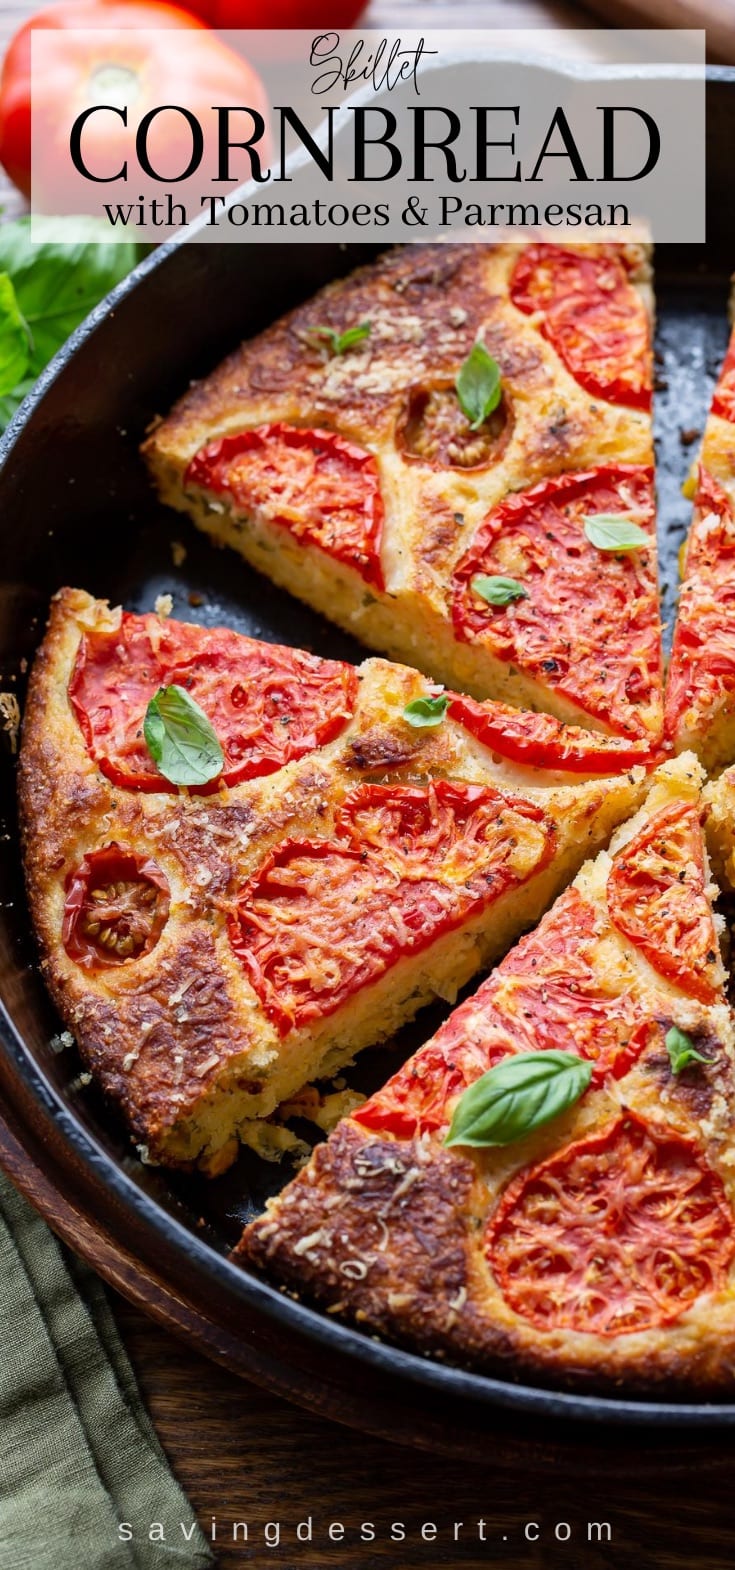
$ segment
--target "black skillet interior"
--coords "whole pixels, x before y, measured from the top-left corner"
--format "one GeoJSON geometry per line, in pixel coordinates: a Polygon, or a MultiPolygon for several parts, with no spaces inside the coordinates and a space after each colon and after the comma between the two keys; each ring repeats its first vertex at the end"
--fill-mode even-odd
{"type": "MultiPolygon", "coordinates": [[[[93,329],[63,353],[25,419],[0,447],[0,516],[4,535],[0,589],[0,686],[22,694],[23,670],[41,635],[50,595],[62,584],[73,584],[136,610],[150,609],[158,593],[171,592],[176,617],[211,625],[226,624],[255,636],[304,646],[324,654],[358,659],[363,652],[349,639],[258,577],[232,554],[217,552],[181,517],[159,508],[152,496],[136,450],[150,417],[166,408],[192,375],[204,374],[230,348],[327,280],[375,254],[372,247],[315,246],[225,247],[176,246],[147,260],[135,288],[122,287],[93,329]],[[184,563],[174,567],[171,546],[174,539],[187,547],[184,563]]],[[[707,247],[660,248],[657,259],[657,431],[661,553],[665,616],[672,619],[677,554],[690,512],[680,493],[727,337],[728,274],[735,261],[735,234],[728,197],[726,166],[735,131],[735,73],[718,71],[709,84],[709,223],[707,247]]],[[[0,987],[30,1064],[39,1065],[81,1134],[90,1133],[116,1169],[222,1256],[237,1237],[242,1220],[258,1210],[289,1173],[245,1153],[229,1173],[214,1182],[176,1176],[140,1164],[123,1130],[93,1087],[78,1085],[80,1063],[74,1051],[50,1052],[49,1041],[60,1028],[39,978],[24,899],[17,847],[12,759],[6,756],[0,770],[0,833],[6,852],[0,859],[0,987]]],[[[430,1009],[391,1046],[363,1055],[349,1082],[368,1090],[435,1028],[443,1010],[430,1009]]]]}

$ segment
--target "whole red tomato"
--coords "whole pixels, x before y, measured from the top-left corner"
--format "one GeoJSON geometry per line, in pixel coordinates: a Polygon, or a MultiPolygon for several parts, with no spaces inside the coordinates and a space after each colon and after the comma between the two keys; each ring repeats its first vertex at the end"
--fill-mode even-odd
{"type": "MultiPolygon", "coordinates": [[[[265,92],[255,71],[186,10],[153,0],[98,4],[66,0],[33,16],[16,34],[7,51],[0,80],[0,161],[13,182],[28,196],[31,176],[31,31],[52,30],[59,35],[52,71],[34,73],[33,115],[36,140],[35,170],[42,191],[55,193],[54,210],[64,212],[65,182],[69,170],[68,131],[74,116],[97,102],[129,103],[137,121],[147,110],[163,104],[183,104],[203,122],[213,104],[249,105],[265,112],[265,92]],[[109,33],[103,42],[84,35],[93,29],[109,33]],[[191,30],[197,31],[196,48],[192,47],[191,30]]],[[[92,117],[84,128],[84,154],[89,167],[100,173],[117,171],[121,163],[121,124],[118,118],[102,114],[92,117]]],[[[168,127],[162,121],[154,149],[163,168],[185,167],[186,129],[171,116],[168,127]]]]}
{"type": "Polygon", "coordinates": [[[350,28],[365,7],[366,0],[186,0],[187,9],[213,27],[223,29],[317,29],[321,31],[350,28]]]}

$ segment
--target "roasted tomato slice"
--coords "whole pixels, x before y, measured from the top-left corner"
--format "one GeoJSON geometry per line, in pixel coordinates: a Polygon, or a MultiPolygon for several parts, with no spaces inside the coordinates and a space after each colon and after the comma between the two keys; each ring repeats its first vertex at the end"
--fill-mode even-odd
{"type": "Polygon", "coordinates": [[[67,880],[61,940],[69,957],[86,968],[120,965],[149,953],[157,943],[169,915],[170,893],[167,879],[155,862],[113,842],[99,850],[88,854],[67,880]]]}
{"type": "Polygon", "coordinates": [[[730,341],[728,349],[713,396],[711,406],[711,412],[731,422],[735,422],[735,332],[730,341]]]}
{"type": "Polygon", "coordinates": [[[693,997],[708,1003],[722,996],[721,963],[711,907],[705,889],[704,848],[697,806],[675,803],[657,813],[616,855],[607,881],[607,899],[610,916],[617,929],[637,947],[655,971],[693,997]]]}
{"type": "Polygon", "coordinates": [[[623,261],[610,250],[599,256],[545,244],[529,245],[515,267],[510,288],[512,302],[526,314],[543,313],[541,330],[575,380],[588,392],[611,402],[644,409],[651,407],[652,367],[649,323],[642,300],[629,280],[623,261]]]}
{"type": "Polygon", "coordinates": [[[695,503],[695,513],[687,544],[684,573],[667,684],[665,716],[666,734],[674,740],[686,716],[701,724],[716,703],[732,693],[735,682],[735,520],[727,494],[704,468],[700,468],[695,503]]]}
{"type": "Polygon", "coordinates": [[[600,935],[600,918],[572,886],[558,900],[535,932],[521,940],[478,991],[455,1010],[430,1043],[411,1058],[385,1085],[352,1115],[360,1124],[404,1138],[448,1127],[457,1097],[475,1080],[506,1056],[518,1051],[556,1049],[575,1052],[593,1061],[593,1082],[598,1083],[609,1073],[620,1078],[661,1030],[627,991],[616,993],[613,982],[604,983],[595,964],[595,947],[600,935]]]}
{"type": "Polygon", "coordinates": [[[389,1132],[400,1138],[408,1139],[425,1132],[434,1132],[449,1126],[455,1101],[468,1086],[512,1051],[511,1045],[499,1040],[492,1045],[472,1040],[460,1021],[452,1034],[446,1029],[410,1059],[388,1082],[353,1113],[354,1120],[375,1131],[389,1132]]]}
{"type": "Polygon", "coordinates": [[[512,664],[620,735],[659,738],[661,727],[661,664],[652,471],[645,466],[611,465],[594,470],[556,476],[502,502],[481,525],[456,570],[453,585],[453,619],[457,636],[467,642],[479,641],[500,661],[512,664]],[[584,519],[602,513],[629,515],[650,534],[651,548],[615,555],[600,551],[585,538],[584,519]],[[509,575],[520,581],[527,595],[504,607],[491,607],[472,586],[475,577],[509,575]]]}
{"type": "Polygon", "coordinates": [[[256,512],[268,522],[288,530],[298,542],[314,546],[355,570],[367,583],[383,589],[380,545],[384,512],[377,463],[370,453],[328,430],[300,428],[281,423],[257,427],[226,437],[199,450],[186,470],[185,483],[219,494],[227,494],[238,509],[256,512]]]}
{"type": "Polygon", "coordinates": [[[722,1289],[735,1249],[732,1215],[720,1180],[694,1142],[668,1127],[644,1121],[629,1112],[601,1132],[582,1139],[513,1179],[502,1198],[486,1234],[486,1255],[505,1299],[515,1311],[543,1331],[568,1330],[610,1337],[669,1325],[703,1294],[722,1289]]]}
{"type": "Polygon", "coordinates": [[[531,767],[581,774],[618,774],[638,765],[649,768],[660,759],[647,741],[629,741],[623,738],[606,736],[563,723],[547,714],[518,710],[497,702],[483,704],[463,695],[450,693],[449,714],[484,746],[509,760],[531,767]]]}
{"type": "MultiPolygon", "coordinates": [[[[87,633],[82,640],[69,686],[69,697],[92,757],[106,776],[122,787],[151,791],[177,790],[156,768],[143,740],[143,720],[148,703],[159,687],[175,683],[186,689],[203,709],[215,729],[226,759],[221,780],[230,785],[273,771],[334,738],[345,725],[355,706],[357,675],[350,666],[277,645],[267,645],[225,629],[210,630],[149,615],[123,614],[119,631],[87,633]]],[[[218,788],[216,781],[203,792],[218,788]]]]}
{"type": "Polygon", "coordinates": [[[331,1014],[349,998],[381,976],[406,955],[415,954],[546,865],[553,851],[554,827],[538,806],[487,788],[440,781],[428,787],[364,785],[350,794],[338,816],[333,839],[313,842],[286,841],[241,892],[230,926],[230,940],[267,1014],[283,1036],[294,1027],[331,1014]]]}
{"type": "Polygon", "coordinates": [[[595,909],[583,899],[576,888],[570,887],[557,901],[537,929],[518,944],[504,960],[476,998],[477,1003],[484,995],[518,1047],[533,1051],[555,1049],[577,1053],[593,1062],[593,1082],[599,1083],[608,1073],[618,1078],[628,1072],[643,1050],[661,1032],[642,1004],[631,995],[623,979],[609,973],[609,967],[600,964],[598,954],[605,927],[595,909]]]}

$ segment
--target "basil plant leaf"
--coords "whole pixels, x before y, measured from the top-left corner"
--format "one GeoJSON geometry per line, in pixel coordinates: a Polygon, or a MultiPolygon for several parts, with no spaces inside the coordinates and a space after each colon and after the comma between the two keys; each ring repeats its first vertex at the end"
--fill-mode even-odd
{"type": "Polygon", "coordinates": [[[450,699],[445,695],[421,697],[411,701],[403,711],[403,716],[407,723],[415,728],[435,728],[444,720],[450,699]]]}
{"type": "Polygon", "coordinates": [[[37,374],[89,312],[132,268],[142,253],[134,242],[111,242],[106,224],[97,220],[37,217],[33,218],[33,244],[30,232],[30,219],[25,218],[0,226],[0,271],[6,271],[12,279],[20,309],[30,328],[33,342],[31,369],[37,374]],[[67,241],[64,234],[70,230],[74,235],[74,242],[67,241]]]}
{"type": "Polygon", "coordinates": [[[501,373],[498,363],[490,354],[485,344],[478,340],[460,369],[455,385],[460,406],[472,429],[477,430],[499,405],[502,393],[501,373]]]}
{"type": "Polygon", "coordinates": [[[221,774],[224,761],[222,749],[211,724],[205,713],[183,688],[174,684],[160,689],[148,704],[144,722],[144,737],[149,753],[163,775],[174,784],[185,786],[203,785],[221,774]]]}
{"type": "Polygon", "coordinates": [[[673,1026],[666,1032],[665,1043],[669,1056],[672,1072],[677,1075],[693,1063],[701,1063],[708,1064],[712,1062],[711,1058],[705,1056],[697,1050],[691,1037],[677,1026],[673,1026]]]}
{"type": "Polygon", "coordinates": [[[29,330],[19,307],[13,283],[7,273],[0,273],[0,398],[9,395],[26,376],[30,358],[31,340],[29,330]]]}
{"type": "MultiPolygon", "coordinates": [[[[48,362],[94,306],[133,268],[145,249],[130,241],[110,242],[107,224],[93,218],[33,217],[33,242],[31,238],[31,220],[28,216],[0,225],[0,274],[7,274],[14,291],[16,304],[26,331],[26,356],[17,355],[15,382],[11,382],[5,341],[0,354],[0,430],[6,426],[48,362]]],[[[7,300],[0,301],[0,336],[7,330],[7,300]]]]}
{"type": "Polygon", "coordinates": [[[650,547],[651,543],[649,535],[639,526],[626,516],[622,515],[600,513],[586,516],[584,520],[584,533],[589,542],[598,549],[604,552],[625,552],[650,547]]]}
{"type": "Polygon", "coordinates": [[[471,589],[492,606],[503,607],[516,600],[529,597],[528,592],[520,581],[511,577],[499,575],[476,575],[471,581],[471,589]]]}
{"type": "Polygon", "coordinates": [[[517,1054],[502,1061],[469,1086],[457,1104],[445,1144],[478,1147],[503,1146],[518,1140],[567,1110],[577,1102],[590,1084],[592,1069],[591,1063],[575,1054],[555,1049],[517,1054]]]}

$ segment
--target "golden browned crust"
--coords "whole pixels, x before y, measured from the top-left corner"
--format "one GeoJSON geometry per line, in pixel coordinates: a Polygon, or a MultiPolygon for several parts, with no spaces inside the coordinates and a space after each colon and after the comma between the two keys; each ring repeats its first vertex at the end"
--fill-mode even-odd
{"type": "MultiPolygon", "coordinates": [[[[726,1277],[667,1323],[618,1334],[539,1325],[513,1306],[492,1266],[485,1244],[498,1209],[512,1181],[548,1158],[617,1124],[630,1111],[652,1129],[683,1137],[718,1177],[730,1209],[735,1211],[735,1153],[731,1136],[735,1103],[735,1035],[731,1014],[721,996],[707,1006],[664,979],[610,923],[605,899],[611,857],[605,852],[582,869],[575,883],[583,899],[600,913],[595,962],[613,997],[621,992],[640,999],[661,1033],[623,1077],[606,1076],[571,1110],[510,1146],[480,1149],[443,1146],[441,1133],[425,1132],[411,1138],[376,1130],[347,1118],[292,1182],[245,1231],[233,1257],[357,1325],[421,1352],[509,1377],[528,1375],[543,1382],[610,1391],[714,1394],[731,1388],[735,1377],[735,1265],[731,1258],[726,1277]],[[673,1023],[691,1033],[706,1060],[693,1075],[674,1076],[662,1038],[673,1023]]],[[[622,847],[646,815],[674,800],[694,801],[701,773],[678,762],[662,769],[637,822],[618,831],[612,847],[622,847]]],[[[481,1039],[484,1026],[480,993],[475,1016],[471,1000],[457,1013],[466,1038],[481,1039]]],[[[455,1026],[453,1050],[465,1039],[455,1026]]],[[[513,976],[512,955],[503,970],[513,976]]]]}
{"type": "Polygon", "coordinates": [[[708,1302],[663,1329],[610,1339],[564,1331],[542,1334],[488,1298],[478,1261],[477,1239],[486,1207],[474,1192],[477,1171],[471,1159],[415,1140],[409,1145],[373,1135],[346,1120],[280,1196],[275,1215],[253,1224],[233,1253],[234,1260],[259,1268],[298,1297],[315,1301],[331,1313],[418,1352],[511,1379],[532,1377],[539,1382],[612,1393],[722,1395],[735,1381],[735,1318],[730,1301],[708,1302]]]}
{"type": "Polygon", "coordinates": [[[382,1334],[419,1346],[423,1352],[445,1355],[458,1319],[456,1306],[468,1294],[471,1222],[470,1203],[476,1173],[471,1161],[415,1141],[402,1143],[372,1135],[347,1120],[315,1151],[308,1168],[291,1183],[279,1202],[275,1218],[256,1223],[232,1256],[262,1267],[298,1294],[308,1296],[382,1334]]]}
{"type": "MultiPolygon", "coordinates": [[[[463,641],[455,636],[451,611],[452,572],[488,513],[505,497],[553,475],[618,462],[649,465],[654,461],[650,414],[607,402],[581,388],[539,329],[539,319],[523,315],[509,300],[509,281],[521,247],[479,245],[402,247],[330,285],[235,352],[203,382],[194,385],[150,434],[142,450],[163,501],[187,513],[217,544],[233,546],[254,567],[374,648],[467,692],[550,711],[563,720],[605,730],[605,723],[549,684],[497,658],[483,640],[463,641]],[[231,432],[275,422],[332,429],[376,456],[385,511],[381,558],[386,590],[366,583],[353,566],[332,558],[260,516],[184,480],[187,464],[202,446],[231,432]],[[403,449],[408,407],[418,391],[452,388],[459,368],[479,336],[502,366],[506,425],[487,460],[470,467],[443,465],[403,449]],[[313,331],[326,323],[338,333],[366,319],[371,322],[371,336],[343,355],[331,355],[313,331]]],[[[648,258],[642,249],[630,247],[631,277],[647,301],[648,258]]],[[[653,736],[660,733],[660,693],[641,716],[653,736]]]]}
{"type": "Polygon", "coordinates": [[[226,1058],[237,1059],[253,1050],[253,1038],[233,995],[232,980],[216,962],[206,889],[224,893],[238,873],[232,846],[251,825],[252,809],[245,800],[215,806],[210,818],[222,824],[222,837],[197,832],[195,802],[176,799],[174,812],[112,785],[90,761],[66,698],[66,686],[82,628],[107,609],[77,591],[64,591],[54,602],[48,632],[32,670],[25,710],[18,776],[22,836],[29,902],[41,945],[44,977],[63,1019],[76,1037],[84,1057],[109,1096],[120,1106],[136,1137],[155,1153],[173,1121],[195,1109],[215,1068],[226,1058]],[[114,971],[114,981],[93,982],[64,955],[60,933],[65,878],[89,849],[116,839],[152,856],[167,874],[181,918],[153,951],[130,968],[114,971]],[[188,1000],[176,1018],[175,997],[188,1000]]]}
{"type": "Polygon", "coordinates": [[[41,946],[44,976],[60,1013],[106,1093],[116,1102],[151,1159],[218,1172],[236,1156],[237,1139],[322,1069],[331,1073],[364,1045],[392,1031],[433,995],[449,996],[539,914],[590,848],[601,844],[646,788],[643,768],[612,779],[580,779],[496,761],[459,726],[449,722],[432,732],[411,730],[402,719],[403,707],[427,687],[416,672],[372,659],[359,668],[357,711],[336,740],[269,776],[204,796],[130,791],[111,784],[90,757],[66,693],[84,630],[114,626],[120,614],[78,590],[65,590],[54,600],[48,632],[31,674],[19,766],[20,807],[29,902],[41,946]],[[359,782],[443,778],[494,784],[542,804],[556,853],[493,906],[415,956],[403,956],[384,978],[315,1024],[280,1035],[267,1016],[228,940],[227,919],[238,891],[278,843],[289,837],[328,839],[345,794],[359,782]],[[171,888],[170,914],[155,948],[114,968],[85,970],[70,958],[60,940],[66,880],[87,853],[116,841],[157,862],[171,888]]]}
{"type": "MultiPolygon", "coordinates": [[[[534,406],[519,410],[511,457],[482,480],[496,495],[554,473],[617,457],[632,462],[650,462],[651,445],[649,417],[587,395],[566,371],[533,324],[507,304],[507,280],[520,251],[517,246],[403,246],[331,284],[233,353],[204,381],[193,385],[165,420],[157,421],[143,449],[154,468],[164,457],[187,459],[205,441],[240,425],[273,418],[329,425],[331,417],[347,437],[393,444],[393,427],[409,386],[452,379],[481,331],[489,352],[502,362],[508,391],[534,406]],[[371,337],[353,357],[331,358],[318,346],[305,358],[304,342],[326,320],[339,333],[359,321],[371,320],[371,337]]],[[[416,471],[428,483],[431,465],[418,464],[416,471]]],[[[646,273],[643,253],[639,254],[638,277],[646,273]]],[[[412,470],[400,470],[407,484],[412,470]]],[[[469,490],[478,476],[471,472],[469,490]]]]}

